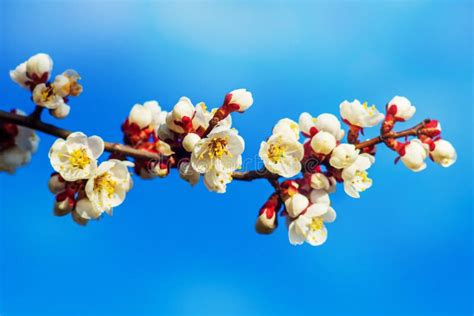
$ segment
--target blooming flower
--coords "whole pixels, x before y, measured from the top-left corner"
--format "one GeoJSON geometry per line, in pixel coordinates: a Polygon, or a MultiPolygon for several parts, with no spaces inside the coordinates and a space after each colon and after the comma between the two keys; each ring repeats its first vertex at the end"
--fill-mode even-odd
{"type": "Polygon", "coordinates": [[[65,72],[61,74],[56,76],[54,81],[52,85],[53,85],[54,93],[62,97],[73,96],[77,96],[82,93],[83,89],[82,85],[79,84],[78,81],[80,78],[79,74],[74,70],[69,69],[65,71],[65,72]]]}
{"type": "Polygon", "coordinates": [[[424,170],[426,167],[425,159],[427,159],[428,151],[425,145],[418,139],[414,139],[400,149],[401,160],[407,168],[413,171],[418,172],[424,170]]]}
{"type": "Polygon", "coordinates": [[[315,135],[311,138],[311,144],[310,142],[311,147],[315,153],[327,155],[328,154],[336,147],[336,138],[330,133],[324,131],[320,131],[315,135]]]}
{"type": "Polygon", "coordinates": [[[301,215],[296,219],[290,222],[289,227],[289,240],[292,245],[302,245],[305,241],[312,246],[317,246],[323,244],[327,239],[327,230],[324,223],[330,223],[334,222],[336,218],[336,214],[333,208],[325,204],[313,204],[301,215]]]}
{"type": "Polygon", "coordinates": [[[344,189],[346,193],[350,196],[354,198],[359,198],[360,196],[359,192],[363,192],[364,191],[372,186],[372,179],[368,178],[368,174],[366,170],[374,163],[375,159],[373,156],[364,153],[359,155],[353,164],[348,167],[343,169],[342,174],[342,178],[344,181],[344,189]]]}
{"type": "Polygon", "coordinates": [[[251,93],[245,89],[236,89],[227,94],[224,102],[224,106],[228,107],[234,110],[242,113],[243,112],[247,110],[253,103],[253,98],[251,93]]]}
{"type": "Polygon", "coordinates": [[[444,167],[448,167],[455,163],[457,159],[457,154],[455,149],[450,142],[440,139],[434,142],[435,148],[430,152],[430,156],[433,160],[435,162],[439,164],[444,167]]]}
{"type": "Polygon", "coordinates": [[[22,150],[17,146],[16,146],[0,151],[0,171],[4,171],[8,173],[12,174],[20,167],[30,162],[31,158],[31,152],[22,150]]]}
{"type": "Polygon", "coordinates": [[[222,131],[214,129],[207,137],[200,140],[195,144],[191,157],[191,163],[193,168],[200,173],[206,173],[212,169],[216,169],[216,171],[231,172],[240,167],[241,159],[241,155],[245,147],[243,138],[239,136],[235,130],[222,130],[222,131]]]}
{"type": "Polygon", "coordinates": [[[293,137],[296,140],[300,139],[299,138],[300,130],[298,124],[292,120],[287,118],[286,118],[279,120],[272,130],[272,134],[281,134],[293,137]]]}
{"type": "Polygon", "coordinates": [[[393,115],[397,119],[401,121],[405,121],[409,119],[415,114],[416,110],[416,109],[406,97],[396,96],[388,103],[388,112],[393,115]]]}
{"type": "Polygon", "coordinates": [[[54,142],[50,150],[49,155],[50,161],[54,170],[60,174],[62,178],[68,181],[75,181],[81,179],[88,179],[95,171],[97,167],[97,158],[103,153],[104,147],[104,142],[100,137],[96,136],[87,137],[87,136],[80,132],[74,132],[68,136],[66,140],[58,139],[54,142]]]}
{"type": "Polygon", "coordinates": [[[315,126],[317,130],[321,132],[322,131],[327,132],[333,135],[336,139],[337,140],[341,140],[343,137],[345,132],[344,131],[341,127],[340,121],[337,118],[337,117],[332,114],[327,113],[323,113],[318,116],[318,117],[314,119],[315,126]]]}
{"type": "Polygon", "coordinates": [[[259,154],[260,158],[262,159],[267,170],[271,172],[287,178],[295,176],[297,174],[301,171],[301,161],[304,155],[304,149],[302,145],[289,134],[273,134],[267,141],[261,143],[259,154]]]}
{"type": "Polygon", "coordinates": [[[133,164],[127,161],[123,161],[114,159],[111,159],[101,163],[92,176],[88,180],[85,187],[85,191],[88,199],[85,199],[81,207],[77,206],[76,210],[80,216],[87,219],[96,218],[106,211],[110,215],[112,215],[112,208],[121,204],[125,198],[125,196],[131,187],[131,177],[127,167],[133,166],[133,164]]]}
{"type": "Polygon", "coordinates": [[[61,96],[54,94],[53,87],[50,85],[43,84],[37,84],[33,91],[32,98],[36,105],[44,107],[50,109],[55,109],[63,105],[64,105],[64,100],[61,96]]]}
{"type": "Polygon", "coordinates": [[[354,163],[358,156],[359,150],[352,144],[341,144],[336,146],[334,150],[332,151],[330,160],[329,161],[330,165],[338,169],[342,169],[348,167],[353,163],[354,163]]]}
{"type": "Polygon", "coordinates": [[[354,101],[350,102],[346,100],[340,104],[340,113],[343,120],[354,126],[362,128],[368,127],[372,127],[380,123],[384,119],[384,115],[379,112],[374,105],[368,107],[367,101],[361,104],[359,100],[355,99],[354,101]]]}

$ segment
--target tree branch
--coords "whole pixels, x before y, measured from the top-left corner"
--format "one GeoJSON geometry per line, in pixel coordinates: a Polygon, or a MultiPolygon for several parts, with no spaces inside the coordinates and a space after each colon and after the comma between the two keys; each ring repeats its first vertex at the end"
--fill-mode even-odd
{"type": "MultiPolygon", "coordinates": [[[[0,110],[0,121],[7,123],[11,123],[29,128],[54,136],[65,139],[72,132],[54,125],[42,122],[39,116],[42,110],[34,111],[34,115],[24,116],[0,110]]],[[[388,139],[401,138],[407,136],[417,136],[422,128],[431,120],[425,119],[424,121],[411,128],[398,132],[391,131],[385,134],[357,144],[356,147],[359,149],[372,146],[384,142],[388,139]]],[[[161,155],[142,150],[136,149],[129,146],[117,143],[105,142],[105,150],[112,153],[116,153],[135,158],[142,159],[161,160],[161,155]]],[[[267,179],[274,188],[278,191],[279,187],[278,180],[279,176],[270,172],[264,168],[257,170],[234,172],[232,176],[234,180],[245,181],[252,181],[258,179],[267,179]]],[[[217,125],[210,123],[214,126],[217,125]]]]}

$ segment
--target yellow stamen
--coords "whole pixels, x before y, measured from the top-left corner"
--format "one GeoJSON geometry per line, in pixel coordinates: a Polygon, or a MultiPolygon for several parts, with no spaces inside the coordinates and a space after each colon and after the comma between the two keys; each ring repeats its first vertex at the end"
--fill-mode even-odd
{"type": "Polygon", "coordinates": [[[268,156],[269,159],[274,163],[279,163],[284,156],[285,153],[287,149],[287,145],[283,145],[278,142],[276,143],[278,144],[270,144],[270,145],[267,152],[268,156]]]}
{"type": "Polygon", "coordinates": [[[80,149],[77,149],[72,152],[69,157],[69,161],[72,166],[76,168],[83,169],[88,165],[89,165],[91,160],[87,154],[85,147],[80,149]]]}
{"type": "Polygon", "coordinates": [[[100,192],[104,191],[106,192],[108,197],[110,198],[115,192],[115,187],[117,183],[113,181],[109,173],[105,173],[97,177],[94,181],[94,191],[98,191],[100,192]]]}
{"type": "Polygon", "coordinates": [[[321,230],[324,226],[322,217],[314,217],[313,216],[312,221],[309,225],[309,227],[312,231],[316,231],[321,230]]]}
{"type": "Polygon", "coordinates": [[[225,155],[232,157],[232,156],[228,149],[227,150],[228,141],[228,137],[224,138],[220,138],[214,137],[216,138],[212,138],[208,146],[209,151],[208,152],[209,158],[216,158],[220,159],[225,155]]]}

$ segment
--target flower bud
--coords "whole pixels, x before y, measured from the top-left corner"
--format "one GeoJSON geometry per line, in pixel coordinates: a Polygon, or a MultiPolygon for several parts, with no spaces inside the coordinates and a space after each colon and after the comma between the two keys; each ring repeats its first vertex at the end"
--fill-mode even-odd
{"type": "Polygon", "coordinates": [[[290,136],[296,140],[298,140],[300,136],[300,131],[299,126],[297,123],[290,119],[286,118],[279,120],[275,126],[274,127],[272,131],[273,134],[279,134],[286,135],[290,136]]]}
{"type": "Polygon", "coordinates": [[[321,131],[312,137],[310,145],[314,152],[318,154],[322,154],[326,155],[330,153],[334,149],[336,145],[336,141],[335,137],[331,134],[327,132],[321,131]]]}
{"type": "Polygon", "coordinates": [[[440,165],[444,167],[448,167],[455,163],[457,159],[457,154],[455,149],[450,142],[440,139],[434,142],[435,148],[430,152],[430,156],[433,160],[435,162],[440,165]]]}
{"type": "Polygon", "coordinates": [[[42,83],[47,82],[49,78],[53,67],[53,62],[50,56],[44,53],[40,53],[30,57],[26,63],[26,68],[27,76],[31,79],[36,83],[42,83]]]}
{"type": "Polygon", "coordinates": [[[426,166],[425,160],[427,156],[427,150],[420,140],[416,139],[411,141],[407,145],[403,146],[401,150],[401,159],[405,166],[411,170],[417,172],[424,170],[426,166]]]}
{"type": "Polygon", "coordinates": [[[54,215],[57,216],[63,216],[69,213],[73,210],[74,202],[73,200],[68,197],[60,197],[60,195],[58,195],[55,201],[54,206],[54,215]]]}
{"type": "Polygon", "coordinates": [[[81,217],[75,210],[71,212],[72,218],[77,224],[83,226],[87,225],[87,224],[89,220],[82,217],[81,217]]]}
{"type": "Polygon", "coordinates": [[[305,112],[300,115],[299,120],[299,127],[301,131],[305,136],[310,137],[315,135],[318,131],[315,124],[315,120],[309,113],[305,112]]]}
{"type": "Polygon", "coordinates": [[[277,226],[276,214],[275,205],[269,205],[265,204],[260,211],[259,215],[256,222],[255,228],[257,232],[257,233],[264,234],[269,234],[273,232],[277,226]]]}
{"type": "Polygon", "coordinates": [[[147,127],[151,124],[153,119],[152,114],[149,109],[139,104],[135,104],[132,108],[129,115],[128,119],[130,123],[134,123],[138,125],[141,129],[143,129],[147,127]]]}
{"type": "Polygon", "coordinates": [[[50,110],[51,115],[58,119],[60,119],[64,118],[69,115],[70,111],[70,106],[64,103],[61,103],[57,108],[50,110]]]}
{"type": "Polygon", "coordinates": [[[295,218],[305,210],[309,204],[309,201],[307,197],[299,193],[296,193],[285,200],[285,205],[287,213],[293,218],[295,218]]]}
{"type": "Polygon", "coordinates": [[[171,148],[171,147],[168,143],[159,140],[159,141],[156,142],[156,148],[159,153],[163,155],[168,156],[172,155],[174,153],[171,148]]]}
{"type": "Polygon", "coordinates": [[[388,110],[389,114],[392,114],[396,119],[401,121],[405,121],[409,119],[415,114],[416,110],[416,109],[406,97],[396,96],[388,103],[388,110]]]}
{"type": "Polygon", "coordinates": [[[70,89],[70,82],[67,76],[63,75],[57,75],[54,80],[53,85],[53,92],[57,95],[58,95],[62,97],[66,97],[69,95],[70,89]]]}
{"type": "Polygon", "coordinates": [[[194,133],[188,133],[184,138],[182,142],[182,145],[184,149],[188,152],[192,152],[196,144],[201,138],[200,136],[194,133]]]}
{"type": "Polygon", "coordinates": [[[177,121],[181,121],[182,119],[186,117],[190,119],[194,116],[194,112],[195,110],[193,104],[192,104],[190,99],[186,97],[181,97],[174,107],[172,113],[173,120],[177,121]]]}
{"type": "Polygon", "coordinates": [[[53,173],[55,174],[52,174],[48,182],[48,187],[51,193],[53,194],[57,194],[65,190],[66,184],[64,180],[62,179],[58,173],[53,173]]]}
{"type": "Polygon", "coordinates": [[[16,169],[23,165],[27,164],[31,159],[31,152],[20,149],[17,145],[6,150],[0,151],[0,171],[5,171],[9,173],[15,173],[16,169]]]}
{"type": "Polygon", "coordinates": [[[310,183],[311,188],[316,189],[329,190],[330,186],[330,182],[327,176],[322,173],[318,173],[311,174],[310,183]]]}
{"type": "Polygon", "coordinates": [[[330,165],[338,169],[342,169],[348,167],[353,163],[354,163],[357,158],[359,151],[353,144],[341,144],[336,146],[334,150],[332,151],[330,160],[329,161],[330,165]]]}
{"type": "Polygon", "coordinates": [[[79,216],[85,219],[94,219],[99,217],[102,213],[100,210],[98,210],[88,198],[83,198],[78,201],[77,200],[75,211],[79,216]]]}
{"type": "Polygon", "coordinates": [[[229,101],[225,104],[230,107],[236,111],[241,113],[247,110],[253,103],[253,98],[251,93],[245,89],[238,89],[231,91],[226,97],[226,101],[228,100],[229,101]]]}
{"type": "Polygon", "coordinates": [[[327,113],[323,113],[318,116],[315,120],[315,126],[318,131],[324,131],[329,133],[333,135],[336,139],[336,140],[340,140],[342,139],[344,135],[344,131],[345,130],[341,129],[341,125],[340,122],[337,117],[332,114],[327,113]]]}

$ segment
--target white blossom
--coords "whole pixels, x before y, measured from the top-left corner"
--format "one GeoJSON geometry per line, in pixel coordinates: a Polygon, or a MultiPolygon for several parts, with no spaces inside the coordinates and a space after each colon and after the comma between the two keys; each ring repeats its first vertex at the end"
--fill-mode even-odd
{"type": "Polygon", "coordinates": [[[399,96],[395,96],[388,104],[388,106],[389,110],[391,106],[395,105],[396,109],[395,114],[394,116],[399,119],[405,121],[409,119],[415,114],[416,110],[416,109],[406,97],[399,96]]]}
{"type": "Polygon", "coordinates": [[[84,203],[92,207],[84,207],[81,211],[76,209],[80,216],[87,219],[92,218],[96,218],[105,211],[110,215],[112,215],[112,208],[118,206],[124,201],[126,193],[131,189],[131,177],[127,167],[133,166],[133,164],[127,161],[123,161],[115,159],[111,159],[101,163],[92,176],[88,180],[85,187],[85,191],[90,203],[84,203]]]}
{"type": "Polygon", "coordinates": [[[363,128],[368,127],[372,127],[380,123],[384,119],[384,115],[380,113],[374,105],[368,107],[367,101],[361,104],[359,100],[355,99],[354,101],[350,102],[346,100],[340,104],[340,111],[341,117],[352,125],[357,126],[363,128]]]}
{"type": "Polygon", "coordinates": [[[368,174],[366,170],[375,162],[375,158],[371,155],[364,153],[359,155],[353,164],[348,167],[343,169],[342,174],[342,178],[344,181],[344,189],[346,193],[350,196],[354,198],[359,198],[360,196],[359,192],[363,192],[364,191],[372,186],[372,179],[368,178],[368,174]]]}
{"type": "Polygon", "coordinates": [[[96,136],[87,137],[87,136],[80,132],[76,132],[69,135],[66,140],[58,139],[54,142],[49,152],[49,156],[53,169],[61,175],[61,177],[67,181],[75,181],[81,179],[88,179],[96,171],[97,165],[97,158],[103,153],[104,147],[104,142],[100,137],[96,136]]]}
{"type": "Polygon", "coordinates": [[[317,131],[316,125],[315,123],[316,119],[312,117],[312,115],[306,112],[305,112],[300,115],[299,120],[299,127],[302,133],[303,133],[307,136],[312,136],[316,134],[318,130],[317,131]]]}
{"type": "Polygon", "coordinates": [[[46,82],[50,77],[53,65],[53,61],[49,55],[42,53],[30,57],[26,63],[26,70],[27,76],[31,79],[36,82],[46,82]]]}
{"type": "Polygon", "coordinates": [[[444,167],[448,167],[455,163],[457,159],[457,154],[455,149],[450,142],[442,139],[434,141],[435,148],[429,153],[434,162],[444,167]]]}
{"type": "Polygon", "coordinates": [[[44,107],[50,109],[55,109],[63,105],[64,105],[64,99],[60,96],[55,94],[52,86],[48,86],[43,83],[36,85],[33,91],[32,96],[33,100],[36,105],[44,107]]]}
{"type": "Polygon", "coordinates": [[[330,223],[334,222],[336,218],[336,214],[333,208],[328,205],[322,204],[314,204],[307,208],[305,213],[289,223],[289,240],[292,245],[302,245],[305,241],[312,246],[317,246],[323,244],[327,239],[327,230],[324,223],[330,223]]]}
{"type": "Polygon", "coordinates": [[[289,134],[274,134],[266,142],[262,142],[260,147],[259,156],[263,161],[266,169],[283,177],[289,178],[298,174],[301,170],[301,160],[303,159],[304,153],[303,145],[301,144],[289,134]]]}
{"type": "Polygon", "coordinates": [[[425,159],[426,159],[428,155],[428,151],[425,145],[418,139],[413,139],[404,147],[404,151],[401,156],[401,160],[407,168],[413,171],[418,172],[424,170],[426,167],[425,159]]]}
{"type": "Polygon", "coordinates": [[[342,169],[348,167],[353,163],[354,163],[357,158],[359,154],[359,150],[352,144],[340,144],[331,152],[331,157],[329,161],[330,165],[338,169],[342,169]]]}
{"type": "Polygon", "coordinates": [[[239,136],[235,130],[231,129],[232,130],[214,130],[205,138],[198,141],[194,147],[191,157],[192,168],[201,173],[206,173],[213,169],[224,172],[231,172],[240,167],[241,159],[241,155],[244,150],[245,144],[243,138],[239,136]]]}
{"type": "Polygon", "coordinates": [[[0,151],[0,171],[4,171],[8,173],[13,174],[16,170],[18,168],[30,162],[31,158],[31,152],[20,149],[18,146],[14,146],[7,149],[0,151]]]}
{"type": "Polygon", "coordinates": [[[311,147],[315,153],[327,155],[328,154],[336,147],[336,138],[330,133],[324,131],[320,131],[315,135],[311,138],[311,147]]]}
{"type": "Polygon", "coordinates": [[[153,119],[151,111],[147,108],[140,104],[135,104],[132,108],[129,114],[128,121],[133,124],[134,123],[135,124],[141,129],[147,128],[151,123],[153,119]]]}
{"type": "Polygon", "coordinates": [[[287,212],[290,217],[295,218],[299,215],[308,207],[309,203],[309,201],[307,197],[302,194],[298,193],[296,193],[291,195],[284,201],[286,209],[287,212]]]}
{"type": "Polygon", "coordinates": [[[243,112],[247,110],[253,103],[253,98],[251,93],[245,89],[237,89],[230,92],[227,97],[228,98],[230,97],[228,104],[234,106],[238,112],[243,112]]]}
{"type": "Polygon", "coordinates": [[[289,136],[297,140],[299,139],[300,133],[299,125],[297,123],[290,119],[286,118],[279,120],[272,130],[272,134],[283,134],[287,136],[289,136]]]}
{"type": "Polygon", "coordinates": [[[322,131],[327,132],[333,135],[336,139],[337,140],[341,140],[343,137],[345,132],[342,128],[341,130],[341,126],[340,122],[337,117],[332,114],[327,113],[323,113],[318,116],[318,117],[314,119],[315,126],[317,130],[321,132],[322,131]]]}

